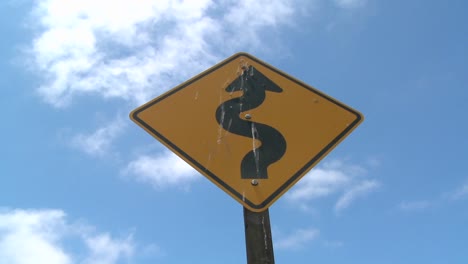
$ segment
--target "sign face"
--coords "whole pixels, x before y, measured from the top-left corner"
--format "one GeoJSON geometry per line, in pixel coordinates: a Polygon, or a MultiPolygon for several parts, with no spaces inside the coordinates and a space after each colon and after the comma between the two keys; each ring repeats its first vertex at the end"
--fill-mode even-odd
{"type": "Polygon", "coordinates": [[[130,115],[131,119],[201,173],[248,209],[257,212],[265,210],[291,187],[363,121],[363,117],[360,113],[246,53],[238,53],[182,84],[136,109],[130,115]]]}

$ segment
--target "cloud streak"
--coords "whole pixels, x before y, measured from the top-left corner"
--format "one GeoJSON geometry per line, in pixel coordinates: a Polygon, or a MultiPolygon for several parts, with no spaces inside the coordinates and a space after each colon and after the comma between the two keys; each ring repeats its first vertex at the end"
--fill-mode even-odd
{"type": "Polygon", "coordinates": [[[282,250],[298,250],[303,248],[308,243],[319,237],[320,231],[314,228],[307,228],[305,229],[299,229],[295,231],[291,234],[287,236],[279,238],[275,243],[275,248],[282,250]]]}
{"type": "Polygon", "coordinates": [[[456,188],[450,191],[442,193],[430,199],[419,200],[407,201],[403,201],[398,204],[397,208],[402,211],[409,212],[421,212],[425,211],[429,209],[436,208],[440,206],[445,206],[449,204],[454,202],[458,202],[468,198],[468,183],[466,182],[461,184],[456,188]]]}
{"type": "Polygon", "coordinates": [[[380,186],[379,182],[378,182],[374,180],[366,180],[345,191],[344,193],[338,200],[335,205],[335,211],[339,212],[345,209],[350,206],[351,203],[358,198],[364,196],[378,188],[380,186]]]}
{"type": "Polygon", "coordinates": [[[366,177],[367,171],[364,167],[360,166],[347,164],[338,160],[324,163],[323,165],[313,169],[290,190],[286,195],[286,200],[291,203],[299,204],[302,209],[309,209],[309,203],[317,199],[333,196],[339,196],[335,204],[334,209],[337,213],[347,208],[356,200],[375,190],[381,185],[377,180],[366,177]]]}

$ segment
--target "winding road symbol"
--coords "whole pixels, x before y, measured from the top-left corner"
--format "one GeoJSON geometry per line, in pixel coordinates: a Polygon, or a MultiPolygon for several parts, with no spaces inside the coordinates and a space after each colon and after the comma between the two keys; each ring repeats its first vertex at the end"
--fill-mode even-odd
{"type": "Polygon", "coordinates": [[[224,102],[216,108],[216,120],[223,129],[234,134],[235,134],[253,139],[253,149],[245,155],[241,162],[240,170],[242,179],[268,179],[268,174],[267,167],[278,161],[282,158],[286,151],[287,144],[285,139],[279,131],[268,125],[252,121],[247,113],[246,119],[241,119],[241,114],[246,114],[247,111],[261,106],[265,100],[267,91],[270,92],[280,93],[284,90],[252,66],[244,69],[241,75],[228,85],[225,91],[231,93],[237,91],[242,91],[243,93],[240,97],[234,98],[224,102]],[[256,147],[255,140],[261,141],[260,147],[256,147]]]}
{"type": "MultiPolygon", "coordinates": [[[[303,177],[358,126],[363,122],[364,116],[356,110],[249,54],[240,52],[230,57],[135,109],[130,114],[131,119],[147,132],[217,186],[251,211],[261,212],[269,207],[303,177]],[[290,117],[307,117],[296,120],[290,117]]],[[[212,200],[205,200],[208,204],[212,200]]]]}

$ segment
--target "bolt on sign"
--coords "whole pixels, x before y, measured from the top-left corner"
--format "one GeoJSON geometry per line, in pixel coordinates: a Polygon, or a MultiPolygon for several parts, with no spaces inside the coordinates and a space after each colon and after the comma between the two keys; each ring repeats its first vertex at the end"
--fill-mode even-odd
{"type": "Polygon", "coordinates": [[[363,121],[363,116],[357,111],[246,53],[238,53],[136,109],[129,114],[132,120],[215,184],[251,211],[258,212],[265,210],[300,179],[363,121]]]}

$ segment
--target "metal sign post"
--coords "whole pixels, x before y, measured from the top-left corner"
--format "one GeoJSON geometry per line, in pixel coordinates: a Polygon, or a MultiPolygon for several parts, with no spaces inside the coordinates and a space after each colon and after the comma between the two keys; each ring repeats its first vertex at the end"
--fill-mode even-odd
{"type": "Polygon", "coordinates": [[[268,209],[262,212],[253,212],[244,207],[244,212],[245,234],[246,242],[247,264],[274,264],[274,256],[272,239],[270,222],[269,213],[268,209]]]}

